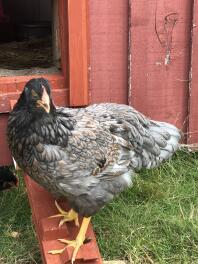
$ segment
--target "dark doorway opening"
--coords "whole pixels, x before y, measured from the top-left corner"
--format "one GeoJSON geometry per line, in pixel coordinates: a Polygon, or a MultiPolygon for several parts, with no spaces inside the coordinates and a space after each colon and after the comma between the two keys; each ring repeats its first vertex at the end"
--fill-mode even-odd
{"type": "Polygon", "coordinates": [[[0,76],[19,75],[28,75],[59,72],[59,57],[57,60],[57,53],[59,53],[59,49],[57,43],[56,46],[53,42],[57,42],[57,34],[54,36],[54,27],[58,27],[57,22],[54,26],[55,16],[58,15],[54,12],[54,8],[56,0],[52,1],[48,0],[0,0],[0,76]]]}

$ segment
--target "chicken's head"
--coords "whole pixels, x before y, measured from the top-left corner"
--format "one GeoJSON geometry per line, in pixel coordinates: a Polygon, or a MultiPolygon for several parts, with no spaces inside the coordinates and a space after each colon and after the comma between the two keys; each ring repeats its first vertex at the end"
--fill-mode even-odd
{"type": "Polygon", "coordinates": [[[37,114],[46,113],[48,114],[53,112],[55,108],[51,96],[51,91],[49,82],[46,79],[42,78],[34,78],[27,82],[24,88],[24,90],[19,99],[16,105],[16,108],[26,108],[31,112],[36,112],[37,114]]]}

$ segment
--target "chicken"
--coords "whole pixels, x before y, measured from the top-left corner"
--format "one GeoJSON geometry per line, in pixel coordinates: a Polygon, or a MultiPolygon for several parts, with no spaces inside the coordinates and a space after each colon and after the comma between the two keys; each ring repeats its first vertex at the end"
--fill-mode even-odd
{"type": "MultiPolygon", "coordinates": [[[[86,232],[92,215],[98,212],[103,206],[126,188],[131,186],[134,174],[143,168],[150,169],[158,166],[164,161],[170,158],[179,147],[180,131],[174,126],[170,124],[151,120],[129,106],[112,103],[97,104],[78,109],[57,107],[53,103],[50,86],[45,78],[31,79],[25,86],[24,90],[9,117],[8,124],[8,143],[13,156],[19,166],[38,183],[57,197],[64,197],[70,204],[71,208],[70,212],[64,212],[56,202],[59,212],[58,216],[64,216],[60,224],[73,220],[78,225],[78,215],[82,215],[83,219],[78,235],[74,241],[70,241],[62,239],[60,241],[74,247],[72,262],[75,260],[76,256],[86,237],[86,232]]],[[[52,254],[61,253],[64,249],[51,251],[52,254]]]]}
{"type": "Polygon", "coordinates": [[[18,179],[12,172],[9,168],[10,167],[3,166],[1,167],[0,168],[0,191],[7,190],[13,187],[16,187],[18,184],[18,179]]]}

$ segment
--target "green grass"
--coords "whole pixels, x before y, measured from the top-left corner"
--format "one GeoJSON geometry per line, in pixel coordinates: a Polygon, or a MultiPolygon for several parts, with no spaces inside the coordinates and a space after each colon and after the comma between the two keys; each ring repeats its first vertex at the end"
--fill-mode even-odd
{"type": "Polygon", "coordinates": [[[8,191],[0,193],[0,264],[26,264],[41,263],[39,250],[34,231],[31,221],[31,211],[29,207],[27,195],[23,180],[20,178],[20,185],[18,189],[13,189],[12,191],[8,191]]]}
{"type": "MultiPolygon", "coordinates": [[[[191,154],[181,151],[171,160],[158,169],[144,171],[135,178],[133,187],[127,190],[97,214],[92,220],[102,255],[106,259],[121,259],[129,261],[131,263],[146,263],[175,264],[198,263],[198,154],[192,153],[191,154]]],[[[13,191],[0,194],[0,235],[1,239],[0,246],[0,264],[26,264],[41,263],[37,243],[33,229],[31,225],[31,217],[26,194],[22,183],[19,189],[13,191]],[[19,238],[11,237],[12,231],[19,232],[19,238]]]]}

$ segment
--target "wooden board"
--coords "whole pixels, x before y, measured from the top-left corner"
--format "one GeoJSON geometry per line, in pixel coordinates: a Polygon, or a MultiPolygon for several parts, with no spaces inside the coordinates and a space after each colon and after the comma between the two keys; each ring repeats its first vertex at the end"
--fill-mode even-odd
{"type": "Polygon", "coordinates": [[[89,56],[88,41],[88,13],[87,6],[88,0],[68,0],[68,23],[69,45],[69,76],[70,98],[70,106],[82,106],[88,104],[88,87],[89,83],[88,78],[89,56]]]}
{"type": "Polygon", "coordinates": [[[92,103],[107,102],[128,103],[128,21],[129,9],[128,0],[109,0],[107,1],[95,0],[93,1],[88,1],[89,5],[90,51],[90,95],[89,101],[92,103]]]}
{"type": "MultiPolygon", "coordinates": [[[[58,255],[54,255],[48,254],[48,251],[56,249],[62,249],[65,245],[60,243],[57,239],[74,239],[78,232],[79,228],[74,225],[74,223],[68,223],[59,228],[58,226],[60,219],[57,218],[49,219],[49,215],[50,216],[57,214],[57,210],[54,203],[55,199],[53,198],[51,194],[37,184],[27,176],[25,176],[25,181],[27,189],[28,195],[29,200],[32,212],[32,217],[33,221],[36,231],[38,240],[41,251],[43,263],[48,264],[60,264],[71,263],[72,249],[71,247],[68,247],[62,254],[58,255]]],[[[91,239],[91,241],[82,246],[78,254],[77,255],[75,263],[77,264],[81,263],[92,264],[102,264],[102,261],[91,224],[90,223],[87,233],[87,237],[91,239]]],[[[68,204],[65,202],[60,202],[61,207],[65,209],[65,210],[69,210],[68,204]]]]}
{"type": "Polygon", "coordinates": [[[193,19],[192,38],[192,48],[191,57],[192,55],[191,64],[191,70],[190,77],[192,78],[191,81],[190,89],[189,94],[190,98],[189,99],[189,116],[188,137],[188,143],[197,143],[198,141],[198,104],[197,102],[198,94],[198,46],[198,0],[194,1],[193,19]]]}
{"type": "Polygon", "coordinates": [[[131,8],[131,59],[132,63],[131,72],[131,84],[130,103],[140,111],[154,119],[167,121],[176,125],[181,128],[186,132],[188,112],[189,78],[191,38],[192,6],[193,0],[177,0],[173,1],[165,0],[159,1],[133,0],[131,8]]]}

